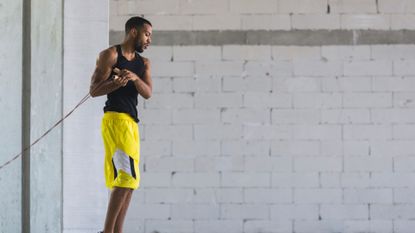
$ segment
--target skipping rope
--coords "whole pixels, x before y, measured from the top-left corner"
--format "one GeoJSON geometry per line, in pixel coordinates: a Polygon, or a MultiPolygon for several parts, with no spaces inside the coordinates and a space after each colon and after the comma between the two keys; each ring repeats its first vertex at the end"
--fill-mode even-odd
{"type": "MultiPolygon", "coordinates": [[[[36,144],[48,134],[55,128],[59,125],[68,117],[80,106],[84,103],[91,97],[90,93],[89,93],[83,97],[76,106],[63,117],[59,120],[51,127],[47,130],[38,138],[11,159],[6,162],[0,166],[0,170],[7,166],[20,157],[28,150],[33,146],[36,144]]],[[[108,81],[112,81],[116,75],[112,75],[111,77],[105,80],[104,80],[95,87],[91,92],[93,92],[98,89],[101,85],[108,81]]],[[[119,70],[116,68],[115,68],[115,69],[119,70]]]]}

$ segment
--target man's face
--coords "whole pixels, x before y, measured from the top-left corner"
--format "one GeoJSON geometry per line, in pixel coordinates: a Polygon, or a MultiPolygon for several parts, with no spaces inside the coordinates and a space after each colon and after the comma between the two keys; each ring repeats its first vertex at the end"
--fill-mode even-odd
{"type": "Polygon", "coordinates": [[[137,30],[137,34],[135,40],[135,49],[137,52],[141,53],[150,45],[151,41],[152,32],[152,28],[150,25],[146,24],[144,24],[143,27],[142,27],[137,30]]]}

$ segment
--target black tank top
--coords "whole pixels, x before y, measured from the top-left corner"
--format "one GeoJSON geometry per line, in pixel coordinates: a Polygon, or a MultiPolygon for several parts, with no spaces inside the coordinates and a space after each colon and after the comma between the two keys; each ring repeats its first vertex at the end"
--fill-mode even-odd
{"type": "MultiPolygon", "coordinates": [[[[104,108],[104,112],[111,111],[129,114],[136,122],[139,122],[137,111],[137,102],[138,92],[133,82],[134,81],[128,81],[127,85],[107,94],[107,100],[104,108]]],[[[144,62],[141,56],[136,52],[134,60],[129,61],[122,55],[121,46],[116,44],[116,48],[118,56],[117,61],[113,68],[123,69],[127,69],[137,74],[140,78],[143,77],[144,71],[144,62]]],[[[110,77],[116,73],[112,72],[110,77]]]]}

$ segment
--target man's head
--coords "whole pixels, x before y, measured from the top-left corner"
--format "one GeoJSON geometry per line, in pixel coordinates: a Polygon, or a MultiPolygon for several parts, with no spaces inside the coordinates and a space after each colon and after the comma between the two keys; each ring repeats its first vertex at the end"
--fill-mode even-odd
{"type": "Polygon", "coordinates": [[[138,52],[142,52],[151,44],[152,27],[151,23],[147,20],[141,17],[132,17],[126,22],[125,26],[125,30],[126,36],[130,38],[134,41],[135,49],[138,52]]]}

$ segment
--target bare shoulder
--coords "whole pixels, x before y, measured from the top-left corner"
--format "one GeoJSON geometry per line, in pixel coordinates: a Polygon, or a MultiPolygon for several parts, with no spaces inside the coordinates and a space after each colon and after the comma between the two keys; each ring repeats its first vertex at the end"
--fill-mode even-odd
{"type": "Polygon", "coordinates": [[[145,65],[149,65],[150,64],[150,60],[148,58],[144,57],[142,57],[143,61],[145,65]]]}
{"type": "Polygon", "coordinates": [[[117,52],[115,46],[111,47],[110,47],[100,52],[99,57],[99,58],[102,62],[109,63],[115,63],[117,59],[117,52]]]}

